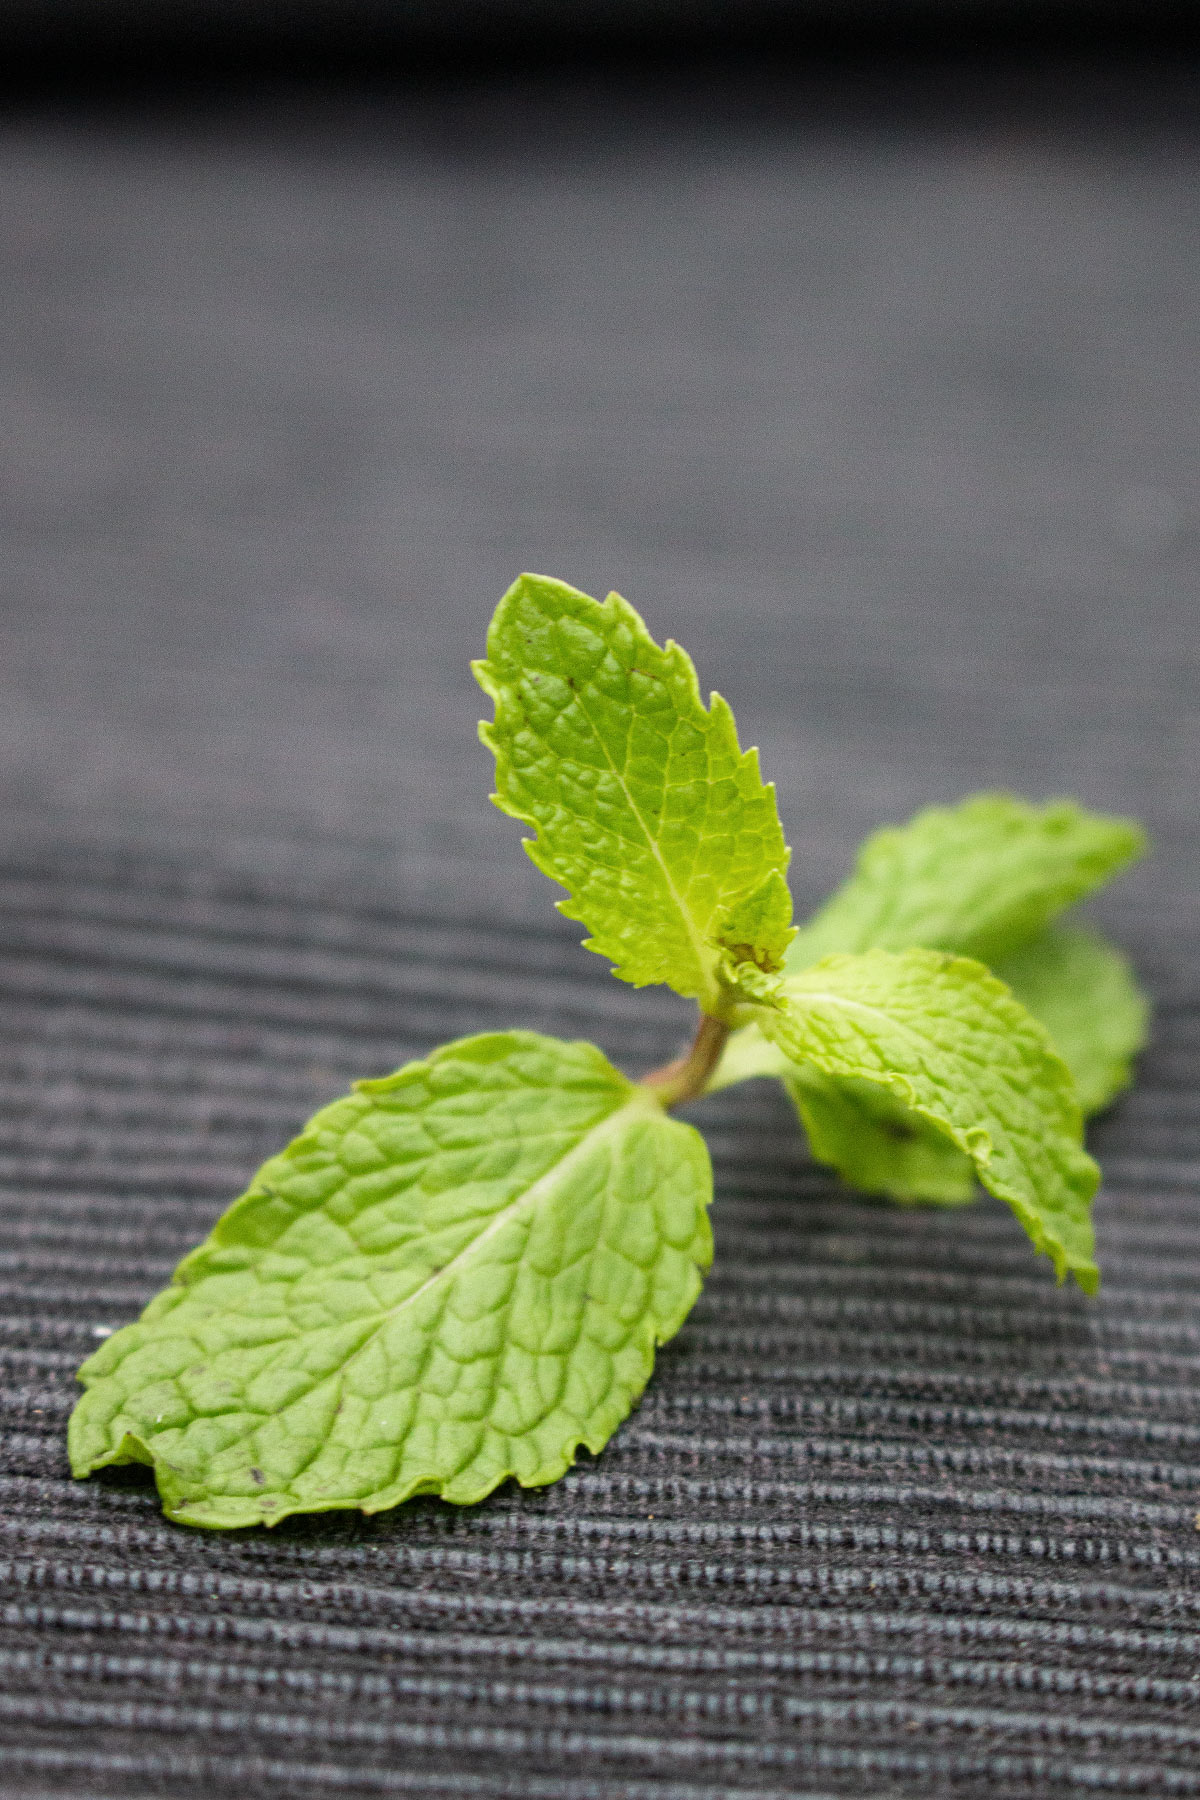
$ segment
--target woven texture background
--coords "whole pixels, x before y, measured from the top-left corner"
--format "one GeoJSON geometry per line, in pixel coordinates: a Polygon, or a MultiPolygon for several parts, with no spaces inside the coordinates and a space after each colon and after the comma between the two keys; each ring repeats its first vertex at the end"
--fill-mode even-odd
{"type": "Polygon", "coordinates": [[[133,117],[12,116],[0,135],[0,583],[0,1032],[0,1789],[5,1795],[616,1800],[1200,1793],[1200,937],[1195,914],[1200,733],[1200,313],[1195,84],[1178,76],[1042,73],[898,85],[749,79],[604,88],[580,79],[368,100],[266,93],[254,106],[133,117]],[[780,1096],[759,1083],[694,1108],[717,1164],[716,1274],[632,1421],[558,1487],[457,1511],[432,1502],[221,1537],[167,1527],[139,1474],[71,1483],[62,1448],[75,1368],[101,1332],[132,1317],[256,1166],[323,1100],[455,1034],[512,1023],[594,1038],[632,1071],[670,1055],[688,1026],[683,1007],[620,987],[578,945],[487,796],[468,660],[499,592],[522,565],[627,594],[725,691],[779,786],[800,904],[815,904],[873,824],[989,784],[1142,814],[1158,854],[1094,909],[1132,951],[1159,1007],[1138,1087],[1096,1126],[1102,1297],[1057,1290],[998,1204],[951,1215],[858,1203],[810,1164],[780,1096]]]}

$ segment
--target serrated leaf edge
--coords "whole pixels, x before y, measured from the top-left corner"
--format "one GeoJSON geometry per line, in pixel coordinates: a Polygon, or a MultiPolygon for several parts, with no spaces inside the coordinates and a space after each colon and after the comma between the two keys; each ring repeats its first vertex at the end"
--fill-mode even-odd
{"type": "MultiPolygon", "coordinates": [[[[915,954],[935,960],[940,966],[967,965],[994,991],[1005,997],[1021,1011],[1040,1041],[1066,1109],[1063,1135],[1077,1147],[1082,1146],[1083,1120],[1070,1070],[1056,1050],[1046,1028],[1018,1002],[1007,985],[976,959],[935,951],[888,952],[876,949],[857,953],[834,952],[811,966],[808,976],[828,962],[874,958],[901,958],[915,954]]],[[[795,992],[800,978],[794,976],[775,998],[760,1003],[760,1025],[771,1041],[772,1016],[785,1012],[789,1004],[812,998],[843,1009],[871,1014],[921,1045],[922,1035],[881,1008],[831,992],[808,988],[795,992]]],[[[1051,1259],[1060,1285],[1070,1272],[1084,1292],[1094,1296],[1099,1286],[1099,1271],[1094,1261],[1081,1265],[1069,1262],[1062,1246],[1049,1241],[1040,1217],[1018,1195],[998,1194],[1016,1214],[1033,1245],[1051,1259]]],[[[947,1126],[918,1101],[906,1076],[900,1071],[860,1072],[858,1078],[892,1090],[913,1111],[945,1131],[947,1126]]],[[[990,1186],[986,1174],[993,1150],[992,1139],[985,1126],[947,1132],[970,1155],[985,1186],[990,1186]]],[[[1100,1172],[1094,1160],[1081,1151],[1093,1174],[1092,1195],[1099,1184],[1100,1172]]]]}
{"type": "MultiPolygon", "coordinates": [[[[614,762],[598,731],[595,737],[645,840],[683,924],[696,964],[700,988],[685,994],[713,1016],[722,1017],[738,996],[729,992],[731,958],[719,940],[708,941],[697,930],[690,910],[680,893],[659,846],[626,781],[614,762]]],[[[749,771],[757,785],[777,803],[776,783],[763,780],[757,745],[742,749],[733,712],[727,700],[714,688],[706,707],[691,655],[673,638],[666,638],[660,650],[672,665],[672,674],[681,677],[689,698],[714,732],[726,732],[736,755],[738,772],[749,771]]],[[[625,597],[613,590],[601,601],[552,578],[523,571],[508,593],[526,579],[559,587],[654,640],[643,618],[625,597]]],[[[523,847],[541,873],[561,887],[567,885],[544,863],[550,859],[542,849],[542,830],[537,818],[495,791],[488,797],[499,810],[536,830],[534,838],[522,840],[523,847]]],[[[498,712],[502,700],[501,685],[493,674],[490,658],[474,659],[470,665],[473,676],[498,712]]],[[[496,717],[478,722],[479,741],[495,758],[498,788],[506,755],[495,735],[496,717]]],[[[555,902],[556,910],[574,922],[587,924],[568,889],[567,897],[555,902]]],[[[583,939],[583,948],[611,958],[611,950],[591,937],[583,939]]],[[[785,881],[792,853],[785,840],[778,875],[785,881]]],[[[614,960],[614,971],[625,980],[620,963],[614,960]]],[[[634,980],[635,988],[652,984],[634,980]]],[[[589,717],[577,696],[584,718],[589,717]]]]}

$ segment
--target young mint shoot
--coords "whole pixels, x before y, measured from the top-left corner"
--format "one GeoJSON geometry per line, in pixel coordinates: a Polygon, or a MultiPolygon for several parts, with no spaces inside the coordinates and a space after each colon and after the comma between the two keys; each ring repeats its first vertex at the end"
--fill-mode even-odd
{"type": "Polygon", "coordinates": [[[616,594],[601,603],[557,581],[525,574],[500,601],[476,675],[495,710],[480,736],[496,758],[496,804],[528,825],[530,858],[567,892],[559,909],[588,929],[587,945],[633,986],[664,983],[699,1006],[695,1043],[680,1059],[634,1082],[594,1047],[516,1030],[461,1039],[321,1110],[289,1147],[270,1159],[139,1319],[116,1333],[84,1364],[68,1442],[75,1475],[130,1461],[151,1464],[168,1517],[211,1529],[275,1523],[291,1514],[354,1507],[374,1513],[421,1493],[474,1504],[510,1477],[529,1487],[558,1480],[583,1447],[598,1453],[643,1392],[657,1347],[681,1328],[711,1262],[712,1167],[701,1135],[670,1112],[703,1092],[757,1075],[781,1078],[818,1156],[857,1186],[901,1200],[962,1204],[982,1185],[1007,1202],[1037,1248],[1090,1294],[1098,1285],[1089,1208],[1100,1173],[1082,1146],[1082,1119],[1127,1083],[1148,1012],[1124,959],[1096,933],[1053,920],[1143,851],[1140,829],[1062,801],[1038,807],[1005,795],[983,795],[874,835],[844,888],[797,934],[775,797],[719,695],[704,705],[691,659],[674,643],[658,646],[633,608],[616,594]]]}

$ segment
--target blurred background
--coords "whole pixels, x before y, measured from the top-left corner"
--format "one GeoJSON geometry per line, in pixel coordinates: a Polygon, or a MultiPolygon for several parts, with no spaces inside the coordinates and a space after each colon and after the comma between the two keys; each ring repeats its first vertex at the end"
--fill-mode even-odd
{"type": "Polygon", "coordinates": [[[0,1758],[5,1800],[367,1800],[864,1800],[1200,1795],[1200,1388],[1200,832],[1200,100],[1193,7],[1078,0],[738,0],[9,0],[0,13],[0,1758]],[[716,1165],[716,1270],[633,1419],[558,1486],[462,1511],[420,1499],[392,1514],[292,1520],[270,1535],[181,1532],[132,1473],[72,1484],[62,1445],[81,1358],[142,1307],[245,1182],[321,1102],[453,1036],[517,1024],[596,1039],[633,1073],[675,1053],[688,1009],[609,979],[493,807],[470,668],[502,591],[523,567],[628,596],[728,699],[779,791],[800,910],[823,898],[871,827],[987,786],[1144,817],[1157,852],[1095,905],[1155,993],[1156,1026],[1135,1087],[1096,1127],[1101,1299],[1059,1289],[999,1202],[946,1213],[862,1203],[811,1162],[776,1084],[739,1087],[696,1108],[716,1165]]]}
{"type": "Polygon", "coordinates": [[[521,567],[625,593],[725,691],[780,789],[802,898],[817,899],[870,825],[982,785],[1064,792],[1147,816],[1166,855],[1124,895],[1186,925],[1195,870],[1200,413],[1196,77],[1179,16],[1167,8],[747,4],[617,0],[276,7],[68,0],[5,9],[7,103],[0,147],[1,793],[8,838],[151,846],[160,853],[375,882],[410,901],[543,914],[547,900],[486,801],[490,769],[472,734],[481,705],[467,670],[497,596],[521,567]]]}

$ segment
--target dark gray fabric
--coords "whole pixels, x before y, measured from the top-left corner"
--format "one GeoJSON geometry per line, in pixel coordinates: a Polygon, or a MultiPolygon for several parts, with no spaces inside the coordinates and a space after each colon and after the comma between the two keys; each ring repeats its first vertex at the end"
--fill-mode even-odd
{"type": "Polygon", "coordinates": [[[3,853],[0,857],[0,1207],[0,1785],[11,1796],[448,1795],[580,1800],[1200,1793],[1198,1037],[1196,571],[1200,560],[1196,141],[1187,81],[1045,72],[1032,84],[865,96],[813,82],[617,90],[527,85],[331,106],[268,94],[256,111],[167,119],[12,119],[0,140],[3,853]],[[459,1512],[432,1502],[221,1537],[168,1528],[138,1475],[70,1483],[61,1446],[74,1369],[99,1332],[131,1318],[255,1167],[320,1101],[454,1034],[510,1023],[593,1037],[633,1071],[672,1052],[687,1010],[611,982],[520,854],[516,827],[490,810],[468,663],[498,592],[521,565],[624,591],[725,691],[779,786],[801,904],[815,903],[872,824],[984,785],[1079,795],[1147,818],[1158,854],[1094,910],[1134,951],[1159,1007],[1138,1087],[1093,1132],[1108,1177],[1097,1210],[1106,1288],[1096,1303],[1055,1287],[999,1205],[951,1215],[857,1203],[811,1166],[779,1096],[755,1085],[696,1107],[717,1164],[717,1272],[631,1423],[560,1486],[459,1512]]]}

